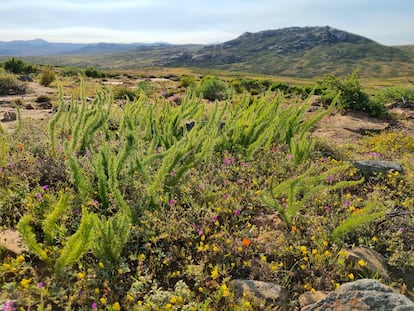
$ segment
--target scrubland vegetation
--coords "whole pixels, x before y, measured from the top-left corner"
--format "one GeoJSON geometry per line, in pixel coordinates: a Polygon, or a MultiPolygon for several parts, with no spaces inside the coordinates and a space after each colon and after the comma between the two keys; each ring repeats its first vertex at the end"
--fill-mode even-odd
{"type": "MultiPolygon", "coordinates": [[[[364,261],[350,262],[344,249],[360,245],[375,249],[385,257],[388,265],[399,275],[412,273],[414,266],[413,245],[414,237],[414,137],[392,131],[366,137],[353,145],[338,145],[314,137],[311,132],[321,118],[338,110],[361,110],[383,117],[387,115],[386,104],[394,101],[413,102],[413,88],[408,86],[384,88],[371,97],[364,92],[356,73],[342,79],[330,75],[307,87],[291,86],[285,83],[241,78],[225,81],[215,76],[198,77],[184,76],[180,82],[183,93],[179,105],[158,95],[149,80],[132,89],[115,87],[110,90],[95,85],[91,92],[91,78],[102,77],[89,68],[73,93],[72,100],[64,99],[64,82],[55,82],[49,69],[40,70],[40,80],[49,77],[47,85],[61,88],[55,112],[48,122],[22,122],[14,132],[0,131],[0,228],[18,229],[28,250],[18,256],[0,248],[0,305],[25,310],[257,310],[262,302],[234,294],[231,284],[232,279],[251,279],[274,282],[286,288],[289,294],[289,309],[297,308],[299,295],[307,291],[333,290],[342,283],[365,277],[379,278],[375,273],[367,269],[364,261]],[[392,160],[402,164],[404,171],[366,177],[351,164],[362,159],[392,160]],[[318,95],[321,106],[312,110],[312,95],[318,95]]],[[[3,71],[0,76],[0,90],[21,89],[14,74],[3,71]]],[[[394,277],[390,283],[408,296],[413,294],[414,280],[394,277]]]]}

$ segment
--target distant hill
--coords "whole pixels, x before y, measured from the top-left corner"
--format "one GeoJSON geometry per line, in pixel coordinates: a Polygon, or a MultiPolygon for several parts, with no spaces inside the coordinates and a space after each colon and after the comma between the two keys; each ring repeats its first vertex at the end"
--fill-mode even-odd
{"type": "Polygon", "coordinates": [[[180,58],[168,60],[164,65],[173,66],[192,66],[245,71],[258,73],[297,76],[313,76],[325,73],[336,73],[343,74],[351,72],[355,67],[360,67],[361,73],[375,72],[380,75],[395,74],[414,75],[413,50],[385,46],[361,36],[326,26],[327,27],[293,27],[276,30],[268,30],[255,33],[247,32],[235,39],[220,44],[206,46],[191,55],[184,55],[180,58]]]}
{"type": "Polygon", "coordinates": [[[109,43],[90,43],[86,44],[78,43],[60,43],[50,42],[40,39],[36,39],[34,40],[23,41],[21,40],[4,42],[0,41],[0,56],[15,56],[19,57],[26,56],[45,56],[68,55],[82,55],[99,54],[117,52],[121,51],[132,50],[138,47],[167,45],[169,44],[155,43],[133,43],[129,44],[109,43]]]}
{"type": "Polygon", "coordinates": [[[140,43],[128,44],[113,44],[107,43],[87,44],[50,43],[43,40],[23,41],[0,42],[0,56],[15,50],[9,56],[44,56],[30,59],[29,61],[61,65],[90,66],[102,69],[129,69],[147,67],[196,67],[264,74],[303,77],[313,77],[331,73],[339,75],[349,74],[355,69],[359,69],[361,76],[389,77],[406,76],[414,76],[414,46],[389,47],[355,34],[325,26],[326,27],[292,27],[275,30],[268,30],[255,33],[246,32],[237,38],[220,44],[208,45],[175,45],[163,43],[144,44],[140,43]]]}

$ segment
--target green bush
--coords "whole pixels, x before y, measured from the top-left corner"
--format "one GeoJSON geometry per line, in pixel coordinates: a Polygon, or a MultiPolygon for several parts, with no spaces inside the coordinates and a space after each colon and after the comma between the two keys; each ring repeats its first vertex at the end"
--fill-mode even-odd
{"type": "Polygon", "coordinates": [[[36,69],[33,65],[26,63],[23,61],[19,59],[17,59],[13,57],[5,62],[3,66],[5,70],[11,73],[18,74],[26,74],[35,73],[36,69]]]}
{"type": "Polygon", "coordinates": [[[16,94],[20,95],[21,94],[25,94],[26,90],[26,84],[19,81],[12,75],[8,74],[2,74],[4,75],[0,75],[0,95],[11,95],[16,94]]]}
{"type": "Polygon", "coordinates": [[[85,69],[84,73],[86,77],[93,78],[101,78],[105,77],[105,74],[102,72],[95,69],[91,67],[90,67],[86,69],[85,69]]]}
{"type": "Polygon", "coordinates": [[[40,84],[47,87],[48,86],[56,79],[56,75],[55,74],[52,70],[48,69],[46,70],[44,70],[40,78],[40,84]]]}
{"type": "Polygon", "coordinates": [[[382,89],[374,96],[373,101],[376,103],[381,104],[400,103],[404,105],[407,105],[414,102],[414,86],[393,86],[386,88],[382,89]]]}
{"type": "Polygon", "coordinates": [[[223,100],[227,98],[229,94],[229,88],[226,82],[223,81],[216,77],[212,76],[207,76],[203,77],[197,90],[197,94],[204,96],[202,97],[211,101],[218,100],[223,100]]]}
{"type": "Polygon", "coordinates": [[[132,101],[138,96],[137,91],[129,88],[127,87],[119,87],[114,90],[114,99],[128,99],[132,101]]]}
{"type": "Polygon", "coordinates": [[[180,86],[183,87],[187,88],[190,87],[195,86],[196,82],[196,80],[194,76],[184,75],[180,78],[180,86]]]}
{"type": "Polygon", "coordinates": [[[342,80],[331,74],[327,75],[320,81],[318,81],[316,87],[321,94],[322,101],[330,103],[339,92],[341,95],[337,104],[337,109],[344,110],[365,111],[377,116],[381,116],[386,114],[386,109],[382,104],[370,101],[369,97],[363,90],[359,80],[358,71],[354,71],[353,73],[342,80]]]}

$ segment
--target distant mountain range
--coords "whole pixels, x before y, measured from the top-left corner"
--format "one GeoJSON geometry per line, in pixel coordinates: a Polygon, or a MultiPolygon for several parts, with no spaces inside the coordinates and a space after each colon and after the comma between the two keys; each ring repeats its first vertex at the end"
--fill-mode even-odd
{"type": "Polygon", "coordinates": [[[51,42],[41,39],[36,39],[25,41],[19,40],[6,42],[0,41],[0,55],[5,56],[14,56],[18,57],[27,56],[45,56],[68,55],[82,55],[99,54],[132,50],[139,47],[158,46],[169,45],[165,43],[133,43],[129,44],[111,43],[61,43],[51,42]]]}
{"type": "Polygon", "coordinates": [[[395,47],[385,46],[367,38],[330,27],[292,27],[275,30],[268,30],[255,33],[246,32],[237,38],[220,44],[208,45],[174,45],[166,43],[156,43],[146,44],[142,43],[122,44],[105,43],[85,44],[51,43],[43,40],[0,42],[0,55],[17,56],[36,56],[30,61],[61,65],[90,66],[102,69],[108,68],[115,69],[151,67],[197,67],[238,71],[266,74],[309,77],[332,73],[341,75],[351,73],[354,69],[359,68],[361,75],[385,77],[414,76],[414,46],[395,47]]]}

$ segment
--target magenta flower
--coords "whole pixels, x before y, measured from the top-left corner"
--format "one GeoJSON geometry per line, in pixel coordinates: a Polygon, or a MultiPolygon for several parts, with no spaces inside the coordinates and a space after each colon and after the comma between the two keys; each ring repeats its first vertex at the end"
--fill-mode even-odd
{"type": "Polygon", "coordinates": [[[93,302],[91,308],[92,306],[92,310],[95,311],[97,310],[97,303],[95,302],[93,302]]]}
{"type": "Polygon", "coordinates": [[[204,234],[204,233],[203,229],[200,228],[198,231],[199,236],[205,235],[204,234]]]}
{"type": "Polygon", "coordinates": [[[170,198],[169,203],[172,207],[175,203],[175,200],[174,199],[171,199],[170,198]]]}
{"type": "Polygon", "coordinates": [[[15,310],[14,305],[14,301],[10,300],[8,300],[3,306],[3,311],[11,311],[15,310]]]}
{"type": "Polygon", "coordinates": [[[41,289],[41,288],[45,287],[44,286],[43,282],[39,282],[37,285],[37,287],[41,289]]]}
{"type": "Polygon", "coordinates": [[[218,217],[217,215],[214,215],[212,218],[213,221],[217,221],[218,217]]]}
{"type": "Polygon", "coordinates": [[[42,186],[42,189],[45,191],[49,190],[49,185],[46,185],[42,186]]]}
{"type": "Polygon", "coordinates": [[[234,213],[235,213],[236,216],[240,216],[241,212],[239,209],[236,209],[234,213]]]}
{"type": "Polygon", "coordinates": [[[175,171],[171,171],[170,175],[171,173],[171,176],[175,177],[173,176],[176,176],[176,172],[175,171]]]}
{"type": "Polygon", "coordinates": [[[327,182],[330,183],[334,180],[334,176],[333,175],[329,175],[327,178],[327,182]]]}
{"type": "Polygon", "coordinates": [[[223,160],[223,164],[225,165],[229,165],[233,163],[233,159],[229,157],[227,157],[223,160]]]}
{"type": "Polygon", "coordinates": [[[344,203],[345,206],[348,207],[351,205],[350,201],[349,200],[345,200],[344,203]]]}

